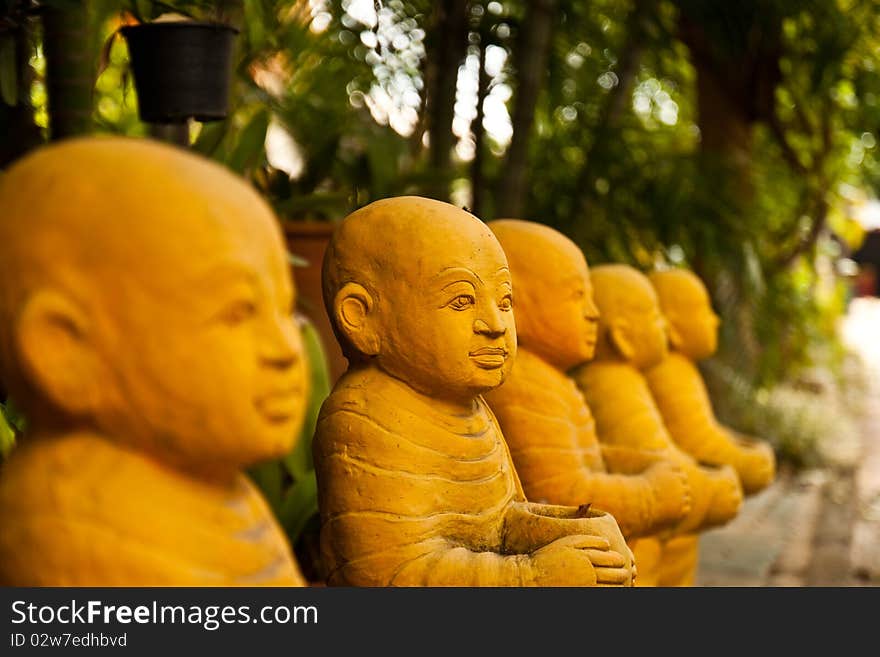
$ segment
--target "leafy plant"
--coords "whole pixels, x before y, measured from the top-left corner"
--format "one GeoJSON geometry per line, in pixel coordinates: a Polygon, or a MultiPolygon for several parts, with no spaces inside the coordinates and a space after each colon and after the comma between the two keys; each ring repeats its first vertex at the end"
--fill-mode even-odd
{"type": "Polygon", "coordinates": [[[16,438],[16,434],[6,416],[5,406],[0,405],[0,459],[5,459],[9,452],[15,444],[16,438]]]}
{"type": "Polygon", "coordinates": [[[19,436],[24,432],[26,424],[24,418],[16,408],[11,400],[7,399],[6,403],[0,403],[0,460],[5,459],[15,444],[19,436]]]}

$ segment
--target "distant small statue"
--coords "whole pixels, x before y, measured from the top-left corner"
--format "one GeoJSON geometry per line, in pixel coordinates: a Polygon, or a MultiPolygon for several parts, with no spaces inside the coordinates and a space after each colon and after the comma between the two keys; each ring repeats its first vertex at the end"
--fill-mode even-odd
{"type": "Polygon", "coordinates": [[[306,387],[300,337],[291,314],[295,296],[281,230],[270,208],[246,182],[206,159],[157,142],[114,137],[72,139],[39,149],[0,175],[0,376],[27,419],[27,431],[0,474],[0,584],[16,586],[171,586],[304,585],[284,534],[260,493],[241,471],[247,466],[289,452],[302,420],[306,387]]]}
{"type": "Polygon", "coordinates": [[[510,219],[488,222],[507,255],[512,276],[518,344],[517,359],[506,383],[484,395],[500,424],[525,491],[529,500],[568,505],[592,504],[613,514],[627,540],[669,529],[690,513],[690,493],[683,467],[653,451],[634,446],[600,444],[593,418],[581,392],[566,372],[593,358],[598,331],[599,312],[594,302],[588,266],[581,250],[565,235],[543,224],[510,219]]]}
{"type": "Polygon", "coordinates": [[[691,492],[692,511],[676,528],[674,537],[662,540],[647,538],[634,541],[633,548],[640,571],[639,585],[678,586],[692,585],[696,566],[694,546],[697,532],[729,522],[739,512],[743,494],[736,473],[730,466],[712,467],[702,466],[675,443],[666,428],[643,374],[665,358],[667,353],[666,321],[661,314],[656,294],[648,278],[636,269],[625,265],[614,264],[595,267],[591,270],[595,298],[600,317],[595,360],[578,368],[574,375],[595,418],[599,439],[605,443],[656,450],[679,463],[686,471],[691,492]]]}
{"type": "Polygon", "coordinates": [[[490,230],[476,217],[451,205],[415,196],[379,200],[349,215],[336,229],[322,264],[325,305],[350,366],[322,407],[313,444],[319,497],[322,553],[330,585],[381,586],[554,586],[631,585],[635,570],[631,553],[612,515],[588,508],[527,503],[497,421],[481,395],[499,386],[509,374],[517,350],[510,274],[503,251],[490,230]]]}
{"type": "Polygon", "coordinates": [[[715,417],[707,390],[695,362],[712,356],[716,350],[719,319],[712,309],[710,299],[703,282],[692,272],[682,268],[652,273],[649,277],[657,293],[661,309],[669,327],[670,352],[665,359],[645,372],[647,381],[670,435],[677,444],[701,463],[732,466],[737,472],[745,494],[751,495],[767,487],[775,477],[775,453],[768,443],[746,437],[719,423],[715,417]]]}

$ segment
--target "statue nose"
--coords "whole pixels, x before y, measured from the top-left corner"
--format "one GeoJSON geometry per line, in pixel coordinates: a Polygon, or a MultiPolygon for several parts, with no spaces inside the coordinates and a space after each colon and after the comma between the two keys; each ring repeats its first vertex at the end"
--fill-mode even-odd
{"type": "Polygon", "coordinates": [[[271,328],[264,337],[261,356],[264,363],[269,366],[279,369],[287,369],[297,365],[300,359],[302,347],[300,333],[292,318],[288,317],[283,317],[272,323],[271,328]]]}
{"type": "Polygon", "coordinates": [[[499,321],[495,327],[491,327],[489,323],[482,319],[478,319],[474,321],[473,329],[475,333],[480,334],[487,335],[491,337],[498,337],[504,335],[506,332],[506,327],[499,321]]]}

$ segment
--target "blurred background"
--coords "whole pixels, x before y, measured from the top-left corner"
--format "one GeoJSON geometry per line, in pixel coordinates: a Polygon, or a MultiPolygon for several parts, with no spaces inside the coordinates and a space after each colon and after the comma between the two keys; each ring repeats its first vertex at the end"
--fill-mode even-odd
{"type": "MultiPolygon", "coordinates": [[[[642,268],[689,266],[702,277],[723,320],[719,353],[703,366],[720,420],[772,443],[784,469],[855,468],[863,450],[865,408],[877,402],[871,389],[880,335],[880,201],[880,3],[873,0],[773,0],[734,2],[687,0],[538,0],[484,1],[322,0],[194,2],[35,0],[0,0],[0,170],[45,141],[96,132],[165,138],[219,161],[248,179],[274,206],[289,239],[304,326],[310,326],[315,411],[345,364],[329,331],[319,292],[320,257],[334,222],[377,198],[415,193],[451,202],[483,218],[518,217],[553,225],[579,243],[591,264],[626,262],[642,268]],[[224,23],[236,27],[227,117],[213,121],[190,120],[170,131],[141,121],[124,26],[178,18],[224,23]]],[[[314,520],[313,481],[293,496],[292,485],[308,478],[308,452],[296,462],[255,473],[301,552],[311,549],[299,540],[314,520]]],[[[6,451],[22,423],[10,401],[2,437],[6,451]]]]}

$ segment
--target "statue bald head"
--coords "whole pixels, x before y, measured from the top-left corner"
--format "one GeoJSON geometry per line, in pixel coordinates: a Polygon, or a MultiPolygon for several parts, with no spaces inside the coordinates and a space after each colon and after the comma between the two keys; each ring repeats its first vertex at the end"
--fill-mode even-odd
{"type": "Polygon", "coordinates": [[[649,278],[657,293],[661,309],[669,325],[670,346],[693,360],[705,359],[715,353],[717,346],[717,331],[720,321],[712,309],[710,298],[703,282],[690,270],[680,268],[651,273],[649,278]]]}
{"type": "Polygon", "coordinates": [[[126,437],[141,446],[186,461],[207,447],[199,459],[244,462],[287,450],[301,417],[303,377],[299,336],[292,319],[280,317],[290,309],[294,294],[281,233],[270,208],[247,183],[220,166],[194,154],[148,140],[106,137],[70,140],[39,149],[10,168],[0,179],[0,367],[9,390],[35,424],[52,424],[61,429],[89,428],[126,437]],[[270,421],[253,405],[274,390],[292,391],[284,402],[276,400],[270,421]],[[278,373],[265,376],[260,361],[275,357],[278,373]],[[211,444],[188,445],[200,431],[211,444]],[[246,396],[248,408],[237,408],[234,398],[246,396]]]}
{"type": "Polygon", "coordinates": [[[657,296],[647,276],[630,266],[621,264],[608,264],[594,267],[592,273],[595,299],[600,315],[597,359],[610,359],[623,360],[631,363],[640,369],[646,369],[656,364],[666,356],[667,346],[666,323],[660,311],[657,296]]]}
{"type": "Polygon", "coordinates": [[[500,219],[488,224],[504,249],[512,272],[519,344],[563,370],[567,370],[592,358],[597,338],[598,311],[593,300],[592,287],[586,259],[576,244],[559,231],[538,223],[513,219],[500,219]]]}
{"type": "Polygon", "coordinates": [[[323,261],[323,291],[326,308],[344,353],[353,364],[375,360],[382,369],[427,394],[465,399],[500,384],[507,372],[515,349],[515,329],[510,308],[510,276],[504,253],[491,231],[476,217],[447,203],[411,196],[379,200],[351,214],[336,228],[323,261]]]}

